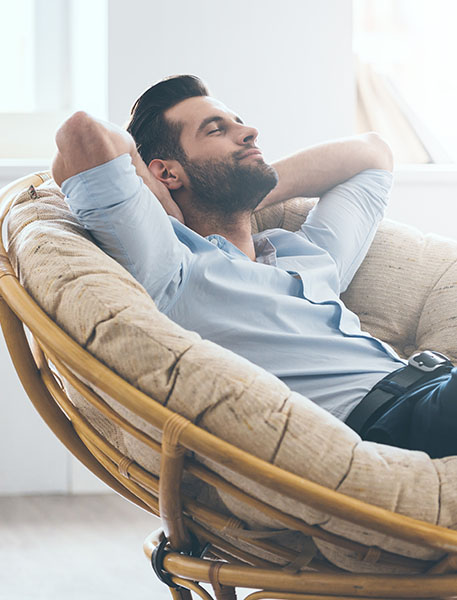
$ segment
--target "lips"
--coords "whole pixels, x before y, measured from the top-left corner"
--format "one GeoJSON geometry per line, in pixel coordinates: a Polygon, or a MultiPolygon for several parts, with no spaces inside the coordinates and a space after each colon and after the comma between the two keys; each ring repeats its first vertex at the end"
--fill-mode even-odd
{"type": "Polygon", "coordinates": [[[250,156],[257,156],[262,157],[262,152],[257,148],[252,148],[242,153],[239,158],[242,159],[246,158],[250,156]]]}

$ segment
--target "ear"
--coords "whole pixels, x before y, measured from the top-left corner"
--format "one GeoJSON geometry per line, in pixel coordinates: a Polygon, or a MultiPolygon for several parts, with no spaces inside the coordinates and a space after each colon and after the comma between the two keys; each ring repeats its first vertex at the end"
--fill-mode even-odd
{"type": "Polygon", "coordinates": [[[148,169],[156,179],[163,183],[169,190],[177,190],[183,186],[183,182],[180,175],[181,170],[178,162],[158,159],[154,159],[148,164],[148,169]]]}

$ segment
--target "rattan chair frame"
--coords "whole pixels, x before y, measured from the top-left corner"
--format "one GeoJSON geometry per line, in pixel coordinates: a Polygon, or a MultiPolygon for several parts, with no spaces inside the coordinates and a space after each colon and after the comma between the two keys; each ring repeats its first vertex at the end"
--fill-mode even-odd
{"type": "MultiPolygon", "coordinates": [[[[394,513],[329,489],[279,468],[241,450],[205,431],[132,386],[86,351],[46,315],[21,284],[14,271],[2,240],[0,244],[0,321],[10,355],[25,390],[38,412],[58,438],[81,462],[110,487],[141,508],[162,518],[163,529],[146,538],[144,549],[149,558],[165,535],[167,542],[161,569],[169,579],[172,598],[190,599],[190,590],[206,600],[212,597],[199,584],[212,583],[216,599],[235,598],[235,588],[242,587],[258,589],[248,599],[273,598],[295,599],[359,598],[444,598],[457,594],[457,532],[394,513]],[[354,552],[361,558],[375,559],[384,564],[402,565],[416,571],[410,575],[364,575],[345,572],[323,560],[309,559],[264,537],[272,536],[252,533],[239,519],[221,514],[181,493],[181,480],[185,471],[282,523],[284,528],[318,538],[354,552]],[[411,543],[441,550],[446,556],[436,563],[407,558],[347,540],[306,523],[243,491],[191,458],[191,453],[210,460],[281,494],[342,519],[411,543]],[[160,478],[151,474],[101,436],[71,402],[60,379],[66,379],[101,413],[161,456],[160,478]],[[95,387],[162,432],[161,445],[118,414],[95,391],[95,387]],[[256,551],[262,550],[286,564],[282,569],[277,563],[259,557],[256,551]],[[249,550],[237,548],[236,539],[249,543],[249,550]],[[194,541],[207,552],[199,558],[194,541]]],[[[51,176],[46,172],[27,176],[0,190],[0,221],[2,226],[17,194],[31,187],[32,191],[51,176]]]]}

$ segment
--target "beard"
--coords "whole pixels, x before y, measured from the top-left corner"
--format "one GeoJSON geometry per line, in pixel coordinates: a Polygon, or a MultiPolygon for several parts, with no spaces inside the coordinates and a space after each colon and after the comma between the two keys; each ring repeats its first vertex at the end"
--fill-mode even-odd
{"type": "Polygon", "coordinates": [[[262,158],[249,159],[251,164],[243,164],[240,158],[245,149],[233,154],[230,159],[193,161],[186,159],[182,165],[189,179],[190,187],[194,197],[194,203],[197,208],[226,218],[241,213],[252,212],[276,185],[278,181],[278,175],[275,169],[264,162],[262,158]]]}

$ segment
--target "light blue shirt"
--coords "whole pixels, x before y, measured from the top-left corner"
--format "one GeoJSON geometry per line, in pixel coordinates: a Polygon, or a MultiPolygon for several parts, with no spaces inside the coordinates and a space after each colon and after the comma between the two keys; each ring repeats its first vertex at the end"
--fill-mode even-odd
{"type": "Polygon", "coordinates": [[[348,286],[369,248],[384,210],[392,182],[392,174],[382,170],[366,170],[334,188],[322,196],[298,232],[273,229],[253,235],[257,258],[256,263],[222,236],[215,234],[205,238],[166,214],[162,206],[136,173],[129,155],[125,154],[111,161],[69,178],[61,185],[70,207],[83,226],[91,232],[102,249],[124,266],[146,289],[162,312],[184,328],[198,332],[201,336],[235,352],[277,376],[294,390],[304,395],[343,420],[374,384],[387,374],[405,364],[388,345],[362,331],[358,317],[344,306],[339,296],[348,286]]]}

